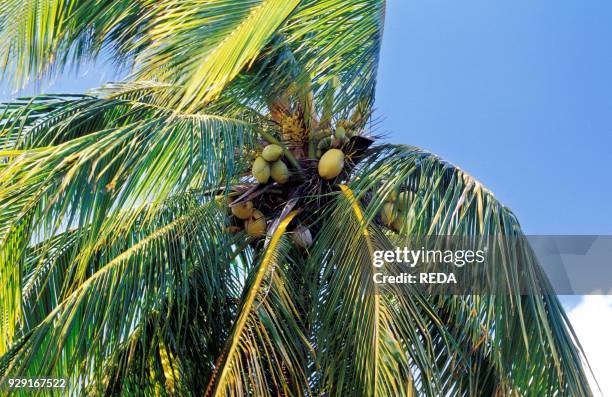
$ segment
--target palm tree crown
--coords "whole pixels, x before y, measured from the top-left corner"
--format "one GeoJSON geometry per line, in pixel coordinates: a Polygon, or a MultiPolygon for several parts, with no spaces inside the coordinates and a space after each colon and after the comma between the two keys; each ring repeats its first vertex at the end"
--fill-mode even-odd
{"type": "Polygon", "coordinates": [[[518,220],[489,191],[462,170],[419,148],[376,142],[372,109],[385,6],[382,0],[4,0],[0,5],[0,57],[5,75],[19,86],[105,52],[130,70],[129,78],[82,95],[44,95],[4,104],[0,120],[0,387],[10,378],[65,378],[67,390],[37,389],[38,393],[85,395],[333,396],[590,395],[579,347],[562,308],[527,247],[518,253],[519,261],[504,256],[505,274],[486,273],[509,285],[509,294],[467,295],[436,294],[401,284],[383,287],[373,282],[372,252],[404,245],[409,237],[438,235],[521,236],[518,220]]]}

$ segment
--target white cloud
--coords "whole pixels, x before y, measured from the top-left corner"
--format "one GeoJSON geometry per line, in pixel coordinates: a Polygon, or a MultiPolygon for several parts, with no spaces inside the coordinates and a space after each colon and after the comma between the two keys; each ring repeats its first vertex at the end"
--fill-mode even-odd
{"type": "Polygon", "coordinates": [[[592,368],[601,389],[601,394],[597,389],[594,382],[591,382],[595,396],[612,396],[612,296],[596,295],[588,295],[583,297],[582,301],[569,312],[569,317],[572,324],[592,368]]]}

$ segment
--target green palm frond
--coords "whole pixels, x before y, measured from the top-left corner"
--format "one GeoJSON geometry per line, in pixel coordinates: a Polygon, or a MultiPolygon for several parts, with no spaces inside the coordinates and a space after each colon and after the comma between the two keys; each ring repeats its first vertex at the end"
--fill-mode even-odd
{"type": "Polygon", "coordinates": [[[254,60],[277,30],[298,4],[300,0],[273,0],[238,2],[231,0],[216,3],[214,7],[196,2],[181,2],[168,9],[164,9],[156,19],[162,23],[156,23],[150,38],[154,43],[150,51],[144,51],[140,57],[143,71],[136,76],[151,77],[183,86],[180,96],[174,100],[179,109],[190,111],[198,108],[202,102],[208,102],[218,96],[225,86],[246,66],[254,60]],[[183,72],[176,81],[175,72],[179,67],[183,72]],[[193,49],[185,53],[185,46],[193,49]],[[177,13],[183,15],[177,19],[177,13]]]}
{"type": "MultiPolygon", "coordinates": [[[[234,175],[241,166],[234,161],[236,154],[250,147],[257,134],[255,127],[243,121],[212,115],[169,115],[139,103],[134,104],[120,100],[107,100],[86,97],[55,104],[46,114],[29,121],[30,103],[14,111],[20,116],[24,113],[23,122],[14,117],[9,127],[0,133],[4,146],[11,150],[28,148],[17,157],[11,157],[0,178],[0,185],[5,186],[0,194],[0,208],[15,217],[2,219],[0,235],[5,236],[8,229],[31,211],[38,211],[38,217],[52,216],[59,227],[62,221],[72,222],[85,219],[95,212],[101,213],[149,203],[160,203],[170,195],[191,189],[215,188],[224,175],[234,175]],[[91,197],[82,197],[81,189],[88,185],[91,197]]],[[[34,109],[40,105],[34,102],[34,109]]]]}
{"type": "Polygon", "coordinates": [[[88,2],[73,0],[29,0],[25,5],[18,1],[9,1],[0,8],[0,55],[4,71],[11,71],[19,83],[41,75],[50,68],[62,69],[67,64],[95,57],[105,48],[113,50],[117,59],[131,60],[135,78],[161,81],[175,88],[160,94],[164,101],[186,111],[200,110],[202,104],[216,98],[233,79],[243,72],[256,74],[255,90],[251,80],[243,95],[274,84],[287,85],[293,80],[291,75],[275,75],[273,81],[262,72],[271,61],[298,63],[308,70],[315,92],[324,89],[331,78],[339,81],[335,111],[340,113],[373,96],[384,15],[384,2],[378,0],[356,1],[342,0],[296,0],[292,1],[260,0],[239,1],[227,0],[211,3],[196,1],[179,2],[163,0],[158,2],[138,1],[98,2],[93,10],[88,2]],[[279,55],[288,50],[294,55],[290,59],[279,55]]]}
{"type": "MultiPolygon", "coordinates": [[[[384,20],[384,1],[376,0],[350,1],[344,0],[307,0],[302,2],[298,10],[283,28],[283,33],[297,60],[310,74],[316,92],[323,90],[328,82],[337,79],[336,97],[332,113],[347,118],[348,111],[356,106],[363,100],[372,101],[374,92],[384,20]]],[[[322,112],[322,102],[318,110],[322,112]]]]}
{"type": "Polygon", "coordinates": [[[16,86],[22,86],[32,79],[39,78],[54,68],[59,70],[72,63],[95,58],[103,49],[110,48],[119,51],[114,51],[118,59],[127,57],[133,49],[132,45],[128,46],[140,33],[140,21],[138,17],[147,2],[126,0],[93,2],[78,0],[7,0],[0,3],[0,68],[12,75],[16,86]]]}
{"type": "MultiPolygon", "coordinates": [[[[317,293],[320,305],[315,321],[320,323],[316,335],[319,352],[317,358],[321,373],[319,383],[319,394],[340,395],[409,395],[413,392],[410,362],[401,330],[411,333],[415,341],[428,332],[425,326],[432,320],[412,318],[418,308],[413,303],[403,299],[403,292],[397,295],[398,300],[392,303],[373,281],[374,270],[371,260],[374,250],[391,247],[378,232],[366,224],[361,207],[351,190],[345,186],[341,186],[342,192],[340,203],[319,235],[311,256],[312,266],[321,267],[322,279],[320,289],[317,293]],[[423,328],[408,329],[398,327],[401,321],[423,328]],[[336,365],[339,361],[349,365],[336,365]],[[393,305],[399,305],[398,310],[394,309],[393,305]],[[402,317],[395,318],[396,313],[402,317]]],[[[426,364],[432,365],[427,355],[423,355],[426,364]]],[[[423,349],[428,341],[422,341],[423,349]]]]}
{"type": "MultiPolygon", "coordinates": [[[[458,337],[468,334],[469,351],[483,339],[486,344],[485,355],[490,362],[482,369],[490,372],[492,364],[497,374],[489,380],[499,382],[494,389],[509,392],[550,394],[560,390],[576,395],[587,395],[589,389],[580,365],[580,351],[566,347],[575,344],[575,337],[569,330],[569,324],[528,246],[522,246],[525,252],[514,252],[506,247],[500,246],[505,271],[486,277],[493,280],[500,278],[509,289],[507,294],[481,296],[477,298],[443,297],[439,299],[439,316],[450,324],[461,322],[463,329],[455,331],[458,337]],[[519,353],[527,359],[517,363],[513,358],[519,353]],[[541,383],[530,380],[539,370],[541,383]],[[520,340],[520,343],[509,345],[506,340],[520,340]],[[522,296],[523,291],[530,291],[528,295],[522,296]]],[[[403,246],[415,237],[429,235],[457,235],[494,236],[502,246],[505,242],[499,236],[521,236],[520,226],[514,215],[497,201],[491,193],[469,175],[423,150],[407,146],[383,145],[364,161],[352,186],[355,191],[367,192],[380,183],[383,187],[372,198],[364,212],[366,218],[372,220],[382,205],[386,196],[399,189],[408,189],[414,193],[399,234],[390,234],[392,246],[403,246]]],[[[478,378],[478,371],[470,371],[471,375],[478,378]]],[[[491,268],[490,272],[498,272],[497,268],[491,268]]]]}
{"type": "MultiPolygon", "coordinates": [[[[75,273],[74,262],[52,256],[49,250],[43,258],[39,252],[28,260],[31,269],[24,283],[30,286],[29,296],[36,298],[25,313],[23,335],[24,344],[16,355],[9,362],[4,374],[30,374],[35,373],[70,374],[83,365],[92,378],[72,380],[74,385],[83,381],[83,386],[106,376],[104,369],[111,365],[108,360],[115,360],[115,365],[122,365],[116,361],[123,345],[136,335],[142,336],[144,342],[152,335],[146,335],[147,323],[152,321],[164,330],[164,323],[172,319],[169,310],[173,307],[181,308],[183,322],[187,321],[190,295],[189,280],[196,273],[208,278],[210,299],[224,289],[222,278],[229,276],[227,265],[222,265],[231,255],[232,240],[224,233],[225,221],[214,201],[202,206],[192,200],[168,208],[167,215],[160,213],[156,219],[136,227],[99,250],[92,259],[85,280],[75,288],[71,275],[75,273]],[[204,264],[215,268],[214,272],[206,271],[204,264]]],[[[69,248],[65,242],[63,249],[69,248]]]]}
{"type": "Polygon", "coordinates": [[[0,331],[3,335],[0,345],[0,356],[7,353],[13,342],[19,326],[23,303],[22,287],[23,273],[20,263],[24,260],[24,252],[30,239],[29,232],[32,222],[32,216],[27,216],[20,224],[12,226],[7,230],[8,234],[0,249],[0,297],[2,297],[0,304],[0,331]]]}
{"type": "Polygon", "coordinates": [[[2,330],[7,332],[9,344],[15,334],[12,326],[18,322],[22,253],[27,241],[52,238],[58,231],[71,227],[84,228],[80,238],[90,243],[81,249],[80,256],[72,259],[87,263],[89,253],[98,244],[115,235],[118,228],[129,228],[136,220],[134,209],[148,208],[150,213],[167,198],[175,194],[195,189],[202,190],[219,186],[220,177],[233,174],[242,166],[234,162],[237,147],[248,148],[256,134],[255,129],[247,123],[219,116],[170,116],[148,106],[124,101],[82,97],[65,101],[54,98],[46,98],[19,106],[5,114],[8,121],[0,135],[7,152],[19,148],[23,151],[18,157],[10,157],[0,176],[0,207],[4,216],[0,219],[1,275],[11,282],[3,283],[3,315],[2,330]]]}
{"type": "Polygon", "coordinates": [[[282,240],[288,225],[297,213],[293,211],[281,221],[273,232],[254,273],[253,280],[249,283],[230,336],[220,359],[218,373],[213,376],[209,389],[210,395],[219,396],[241,396],[245,390],[252,390],[253,395],[264,396],[279,394],[296,396],[307,395],[308,385],[302,368],[305,358],[301,356],[301,345],[304,341],[296,318],[298,314],[286,285],[289,281],[285,278],[282,266],[290,246],[282,240]]]}
{"type": "Polygon", "coordinates": [[[328,1],[316,0],[312,1],[302,1],[295,11],[280,28],[278,32],[265,48],[257,61],[228,85],[226,93],[254,101],[261,101],[263,97],[269,100],[290,92],[297,96],[310,95],[318,115],[329,113],[339,118],[347,118],[354,108],[359,106],[372,107],[384,17],[384,2],[377,0],[358,1],[336,0],[328,1]]]}

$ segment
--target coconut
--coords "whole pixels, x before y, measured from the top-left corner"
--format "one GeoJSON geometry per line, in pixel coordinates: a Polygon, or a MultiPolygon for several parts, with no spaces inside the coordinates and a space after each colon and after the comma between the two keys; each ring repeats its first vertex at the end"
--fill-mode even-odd
{"type": "Polygon", "coordinates": [[[286,183],[289,178],[289,170],[285,164],[281,159],[272,163],[271,170],[271,176],[277,183],[282,184],[286,183]]]}
{"type": "Polygon", "coordinates": [[[387,226],[389,226],[393,224],[397,215],[394,204],[392,203],[385,203],[382,208],[380,215],[381,215],[382,222],[387,226]]]}
{"type": "Polygon", "coordinates": [[[336,138],[342,141],[343,140],[346,138],[346,131],[344,127],[340,126],[341,127],[337,127],[334,134],[336,138]]]}
{"type": "Polygon", "coordinates": [[[231,207],[231,211],[234,216],[240,219],[244,220],[250,218],[254,210],[252,201],[245,201],[247,202],[242,202],[235,205],[231,207]]]}
{"type": "Polygon", "coordinates": [[[317,147],[320,150],[325,150],[329,148],[331,146],[333,139],[331,136],[328,136],[319,141],[317,147]]]}
{"type": "Polygon", "coordinates": [[[293,240],[295,244],[304,249],[309,248],[312,244],[312,236],[310,230],[303,225],[299,225],[295,230],[293,234],[293,240]]]}
{"type": "Polygon", "coordinates": [[[342,170],[344,163],[344,154],[341,150],[337,149],[331,149],[324,153],[320,160],[318,164],[318,172],[320,176],[324,179],[329,180],[334,178],[339,175],[342,170]]]}
{"type": "Polygon", "coordinates": [[[261,155],[266,161],[271,162],[277,161],[281,156],[283,152],[283,148],[281,146],[274,144],[270,144],[264,148],[261,155]]]}
{"type": "Polygon", "coordinates": [[[249,219],[245,221],[245,230],[248,235],[254,237],[260,237],[266,235],[266,221],[264,215],[260,211],[255,209],[249,219]]]}
{"type": "Polygon", "coordinates": [[[270,169],[269,165],[263,157],[258,156],[253,163],[252,170],[253,175],[259,183],[267,183],[269,179],[270,175],[270,169]]]}
{"type": "Polygon", "coordinates": [[[410,192],[401,192],[397,197],[396,201],[399,211],[403,211],[407,210],[410,205],[410,192]]]}

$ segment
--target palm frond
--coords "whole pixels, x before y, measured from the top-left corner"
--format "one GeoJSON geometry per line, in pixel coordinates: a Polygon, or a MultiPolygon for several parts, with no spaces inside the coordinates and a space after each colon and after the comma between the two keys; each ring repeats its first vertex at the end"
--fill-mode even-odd
{"type": "Polygon", "coordinates": [[[441,344],[444,351],[450,349],[453,341],[443,328],[434,308],[428,302],[427,296],[413,288],[399,285],[391,286],[380,286],[373,281],[373,276],[376,271],[372,264],[373,250],[393,250],[393,245],[377,226],[367,221],[352,189],[341,185],[342,192],[320,232],[309,259],[309,265],[320,278],[315,293],[317,300],[313,308],[315,317],[314,338],[317,349],[317,367],[316,382],[318,394],[378,396],[395,395],[411,395],[418,390],[429,395],[444,394],[443,376],[447,372],[439,365],[436,352],[441,344]]]}
{"type": "MultiPolygon", "coordinates": [[[[153,220],[140,225],[120,236],[112,243],[99,250],[90,263],[90,269],[83,280],[72,278],[74,263],[34,251],[35,255],[28,261],[33,269],[27,274],[37,280],[26,279],[26,285],[32,285],[29,297],[30,309],[21,329],[23,342],[18,352],[3,363],[3,377],[37,373],[66,374],[88,373],[88,377],[70,379],[72,391],[92,383],[108,381],[105,369],[118,365],[129,370],[118,360],[126,345],[135,339],[147,346],[159,336],[149,334],[147,328],[163,330],[172,318],[171,308],[180,308],[183,325],[188,323],[191,293],[189,280],[193,274],[199,274],[217,286],[209,289],[209,299],[227,294],[219,294],[224,288],[222,279],[228,277],[228,259],[231,255],[232,240],[224,233],[225,215],[219,212],[217,204],[213,201],[202,206],[196,202],[185,206],[182,213],[173,206],[153,220]],[[46,311],[45,317],[38,316],[46,311]]],[[[47,245],[41,243],[38,252],[47,245]]]]}
{"type": "Polygon", "coordinates": [[[239,2],[229,0],[216,3],[214,6],[195,2],[181,2],[168,9],[163,10],[163,14],[156,19],[162,23],[157,23],[149,39],[156,44],[150,51],[144,51],[141,56],[143,73],[137,73],[138,76],[153,77],[162,81],[170,81],[185,88],[175,100],[179,109],[189,112],[216,97],[231,80],[246,66],[254,60],[277,30],[298,4],[300,0],[272,0],[239,2]],[[183,73],[176,78],[174,72],[179,67],[183,73]]]}
{"type": "Polygon", "coordinates": [[[117,59],[125,59],[127,49],[119,50],[140,35],[140,16],[145,2],[124,0],[91,2],[79,0],[7,0],[0,3],[0,69],[11,74],[16,86],[22,86],[31,79],[39,78],[53,68],[60,70],[67,65],[77,65],[82,61],[95,58],[105,47],[113,50],[117,59]]]}
{"type": "Polygon", "coordinates": [[[239,172],[241,165],[235,162],[235,155],[249,148],[256,136],[255,128],[246,122],[212,115],[170,116],[143,105],[112,99],[79,98],[52,107],[48,114],[36,117],[33,121],[15,121],[27,117],[29,105],[15,111],[18,115],[11,120],[11,112],[6,124],[12,126],[2,131],[3,143],[10,149],[28,149],[10,160],[1,172],[0,183],[3,187],[0,200],[4,216],[0,220],[0,236],[5,237],[9,227],[16,224],[33,210],[36,214],[35,226],[43,225],[43,219],[47,219],[46,227],[52,236],[54,230],[76,222],[82,224],[90,222],[93,213],[100,215],[126,208],[137,208],[148,203],[160,203],[173,194],[192,189],[202,190],[218,186],[220,181],[229,181],[239,172]]]}
{"type": "Polygon", "coordinates": [[[194,189],[202,192],[208,188],[226,185],[243,166],[234,162],[236,153],[248,149],[256,134],[255,129],[248,123],[219,116],[196,115],[171,117],[145,104],[119,100],[78,97],[65,100],[54,97],[44,97],[18,105],[7,105],[11,109],[4,114],[0,139],[6,150],[0,150],[0,156],[19,150],[19,155],[10,157],[0,171],[0,271],[3,300],[1,329],[7,336],[3,352],[13,340],[15,324],[20,322],[23,256],[24,248],[32,241],[47,240],[70,227],[83,229],[78,238],[86,242],[75,259],[85,268],[91,254],[101,244],[116,235],[117,230],[128,229],[136,222],[139,209],[146,207],[151,215],[170,196],[194,189]]]}
{"type": "Polygon", "coordinates": [[[0,295],[1,299],[0,308],[0,331],[4,337],[1,339],[0,348],[0,356],[4,355],[13,343],[17,333],[17,329],[23,308],[22,301],[23,301],[22,290],[23,277],[22,264],[24,260],[24,253],[29,241],[29,230],[31,227],[32,216],[29,216],[20,223],[12,227],[8,231],[8,235],[0,252],[0,295]]]}
{"type": "MultiPolygon", "coordinates": [[[[351,110],[364,100],[372,104],[373,100],[384,21],[385,2],[381,0],[362,0],[358,1],[340,0],[304,0],[281,31],[286,38],[285,42],[291,47],[295,58],[310,74],[313,84],[313,90],[319,94],[328,88],[328,82],[335,80],[337,83],[332,91],[335,98],[332,113],[342,118],[347,118],[351,110]]],[[[319,103],[319,113],[323,112],[324,103],[319,103]]]]}
{"type": "MultiPolygon", "coordinates": [[[[316,113],[320,116],[333,115],[339,119],[346,119],[356,107],[372,108],[384,18],[384,1],[378,0],[357,1],[337,0],[304,0],[281,27],[253,65],[239,75],[226,88],[227,95],[241,98],[264,106],[270,101],[289,93],[297,97],[309,96],[314,103],[316,113]]],[[[309,110],[303,105],[304,111],[309,110]]]]}
{"type": "MultiPolygon", "coordinates": [[[[497,376],[487,378],[498,383],[492,388],[500,392],[537,393],[551,394],[558,392],[588,396],[589,389],[581,362],[583,356],[567,319],[528,245],[521,245],[519,253],[505,246],[508,237],[522,237],[519,224],[512,212],[500,204],[490,192],[465,172],[425,151],[410,146],[382,145],[360,164],[351,187],[363,198],[365,193],[378,186],[364,211],[366,220],[372,221],[381,207],[386,197],[394,191],[403,190],[411,192],[406,212],[400,232],[388,234],[394,246],[404,246],[414,237],[430,235],[493,236],[503,271],[496,267],[490,269],[486,279],[499,280],[508,287],[508,292],[471,297],[454,296],[437,298],[438,316],[450,324],[462,323],[461,330],[455,330],[455,337],[468,344],[465,350],[470,351],[484,341],[485,345],[483,353],[489,363],[481,368],[489,373],[494,367],[497,376]],[[515,360],[518,353],[525,360],[515,360]]],[[[476,379],[486,377],[474,368],[468,373],[476,379]]]]}
{"type": "Polygon", "coordinates": [[[252,94],[272,84],[287,85],[295,81],[292,74],[267,73],[270,62],[278,72],[285,69],[284,64],[296,62],[307,71],[315,92],[330,88],[328,82],[333,79],[339,83],[333,91],[336,98],[334,113],[347,112],[363,100],[372,102],[384,16],[384,2],[380,0],[349,1],[345,0],[251,0],[247,1],[225,0],[212,3],[198,1],[176,2],[117,1],[96,3],[93,9],[91,3],[75,0],[30,0],[23,4],[19,1],[6,1],[0,9],[0,55],[3,70],[10,72],[20,85],[31,77],[38,77],[51,68],[61,69],[65,66],[95,57],[105,48],[112,50],[116,59],[133,60],[133,76],[139,80],[156,80],[175,87],[160,94],[166,103],[183,111],[192,112],[217,97],[234,78],[245,72],[256,77],[245,80],[248,88],[242,89],[245,101],[256,99],[252,94]],[[281,56],[289,50],[291,57],[281,56]]]}
{"type": "Polygon", "coordinates": [[[308,385],[303,370],[305,358],[301,356],[301,346],[305,339],[302,335],[296,318],[298,314],[287,288],[282,262],[286,258],[288,246],[282,239],[289,224],[297,213],[293,211],[281,221],[273,232],[253,275],[252,280],[248,285],[230,336],[221,357],[217,375],[212,377],[210,386],[211,396],[240,396],[246,393],[261,396],[284,395],[300,396],[307,395],[308,385]]]}

